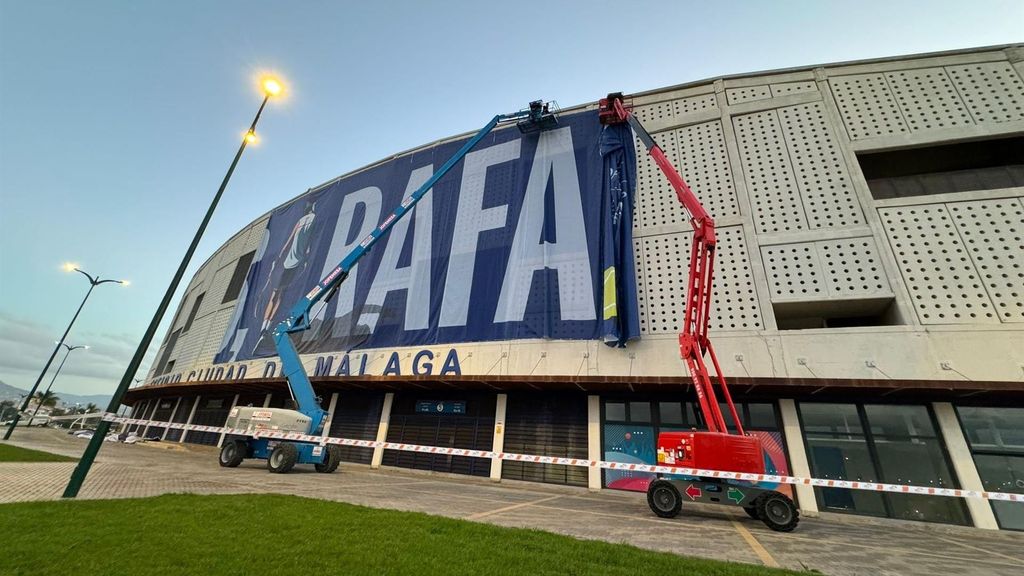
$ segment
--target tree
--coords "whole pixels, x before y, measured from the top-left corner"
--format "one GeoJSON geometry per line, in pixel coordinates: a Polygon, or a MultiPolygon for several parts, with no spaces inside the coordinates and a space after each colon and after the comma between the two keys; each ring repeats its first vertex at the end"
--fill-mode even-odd
{"type": "Polygon", "coordinates": [[[54,407],[60,399],[53,391],[48,391],[46,392],[37,392],[34,398],[40,406],[49,407],[54,407]]]}
{"type": "Polygon", "coordinates": [[[96,404],[92,403],[88,403],[86,407],[85,408],[85,412],[86,414],[90,414],[95,412],[98,410],[98,406],[96,404]]]}
{"type": "Polygon", "coordinates": [[[12,400],[4,400],[0,402],[0,421],[4,420],[6,415],[10,409],[14,409],[16,403],[12,400]]]}

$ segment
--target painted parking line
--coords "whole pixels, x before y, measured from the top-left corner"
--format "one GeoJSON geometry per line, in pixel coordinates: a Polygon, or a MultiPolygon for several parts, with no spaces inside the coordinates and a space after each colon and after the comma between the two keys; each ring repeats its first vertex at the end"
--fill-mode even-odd
{"type": "Polygon", "coordinates": [[[730,518],[730,521],[736,530],[762,562],[765,566],[777,568],[781,566],[762,544],[758,541],[748,529],[735,519],[730,518]]]}
{"type": "Polygon", "coordinates": [[[467,520],[476,520],[514,510],[537,505],[546,502],[561,498],[562,498],[561,494],[528,502],[526,502],[512,505],[485,512],[477,513],[466,517],[467,520]]]}

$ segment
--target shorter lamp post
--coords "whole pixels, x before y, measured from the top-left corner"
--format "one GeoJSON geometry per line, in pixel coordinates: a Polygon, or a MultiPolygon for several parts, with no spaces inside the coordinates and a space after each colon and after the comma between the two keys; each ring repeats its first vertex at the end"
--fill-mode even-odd
{"type": "MultiPolygon", "coordinates": [[[[62,342],[58,342],[58,346],[63,346],[66,350],[65,354],[54,375],[42,396],[46,397],[50,391],[57,377],[71,352],[77,349],[88,349],[88,346],[79,345],[77,346],[70,346],[67,344],[62,342]]],[[[41,397],[34,411],[27,424],[31,426],[34,419],[42,406],[42,399],[41,397]]]]}
{"type": "Polygon", "coordinates": [[[93,276],[82,270],[74,264],[69,263],[64,266],[65,271],[70,272],[74,271],[83,274],[90,283],[90,287],[62,337],[58,342],[54,349],[33,386],[32,386],[19,411],[15,413],[14,417],[4,436],[4,440],[9,440],[20,418],[20,414],[27,410],[29,402],[36,392],[42,380],[63,343],[92,292],[97,286],[107,283],[115,283],[127,286],[127,280],[102,279],[98,276],[93,276]]]}

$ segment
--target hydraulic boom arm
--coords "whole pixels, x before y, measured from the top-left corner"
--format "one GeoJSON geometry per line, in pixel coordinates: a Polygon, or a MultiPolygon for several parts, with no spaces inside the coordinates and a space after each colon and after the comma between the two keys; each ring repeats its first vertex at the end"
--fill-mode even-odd
{"type": "Polygon", "coordinates": [[[512,113],[496,115],[457,151],[421,186],[409,196],[376,228],[367,236],[330,272],[292,308],[287,318],[274,329],[273,338],[282,366],[282,372],[288,382],[299,411],[311,418],[310,432],[314,433],[322,426],[326,413],[318,404],[314,391],[289,334],[307,330],[310,326],[310,313],[316,302],[329,300],[345,280],[354,266],[397,222],[403,218],[434,185],[441,178],[499,124],[516,121],[520,132],[529,133],[548,129],[557,125],[557,119],[546,103],[536,101],[531,103],[528,109],[512,113]]]}
{"type": "Polygon", "coordinates": [[[729,433],[722,414],[704,357],[705,352],[709,355],[717,375],[717,381],[740,435],[745,434],[708,335],[708,331],[713,275],[714,255],[717,241],[714,221],[681,176],[671,164],[663,151],[625,103],[621,93],[613,93],[600,101],[599,116],[603,124],[628,123],[672,186],[679,201],[690,214],[694,235],[691,251],[683,325],[679,337],[680,354],[688,367],[707,427],[712,432],[729,433]]]}

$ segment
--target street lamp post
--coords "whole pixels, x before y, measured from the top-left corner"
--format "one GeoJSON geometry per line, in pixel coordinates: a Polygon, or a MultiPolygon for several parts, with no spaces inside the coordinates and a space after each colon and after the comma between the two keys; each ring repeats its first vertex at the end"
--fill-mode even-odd
{"type": "MultiPolygon", "coordinates": [[[[65,343],[59,343],[58,346],[63,346],[66,350],[66,352],[54,375],[43,394],[44,398],[50,391],[52,386],[71,352],[77,349],[86,349],[89,347],[84,345],[70,346],[65,343]]],[[[37,404],[35,410],[29,420],[27,425],[31,426],[32,422],[38,413],[42,405],[41,399],[37,404]]]]}
{"type": "MultiPolygon", "coordinates": [[[[216,207],[248,143],[255,140],[255,129],[266,104],[272,96],[276,96],[284,89],[278,80],[271,78],[264,78],[261,82],[264,98],[248,130],[244,136],[237,152],[197,231],[155,313],[107,408],[106,413],[116,412],[138,369],[168,306],[202,237],[216,207]]],[[[110,422],[102,419],[72,474],[63,494],[63,498],[75,498],[80,490],[110,427],[110,422]]]]}
{"type": "Polygon", "coordinates": [[[94,277],[83,271],[73,264],[66,264],[64,268],[68,271],[75,271],[84,275],[90,281],[90,287],[63,335],[55,347],[39,376],[26,397],[21,408],[14,416],[13,420],[4,436],[4,440],[8,440],[11,436],[20,418],[20,414],[26,410],[31,399],[36,392],[42,380],[52,363],[56,355],[79,315],[92,292],[95,287],[107,283],[125,284],[124,280],[102,279],[98,276],[94,277]]]}

